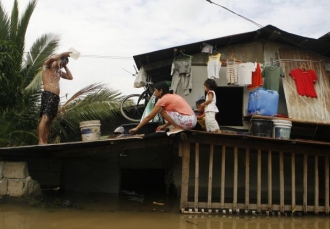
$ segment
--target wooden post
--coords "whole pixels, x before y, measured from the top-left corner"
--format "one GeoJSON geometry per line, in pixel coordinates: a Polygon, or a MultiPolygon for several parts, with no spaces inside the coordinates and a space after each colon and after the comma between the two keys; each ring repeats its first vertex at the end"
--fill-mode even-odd
{"type": "Polygon", "coordinates": [[[257,155],[258,159],[256,160],[258,160],[257,167],[257,211],[260,212],[261,210],[261,150],[258,150],[258,154],[257,155]]]}
{"type": "Polygon", "coordinates": [[[304,213],[307,213],[307,190],[308,192],[307,185],[307,177],[308,167],[308,163],[307,159],[308,159],[306,152],[304,155],[303,175],[303,209],[304,213]]]}
{"type": "Polygon", "coordinates": [[[183,144],[181,149],[183,150],[182,155],[182,172],[181,191],[181,195],[180,208],[181,210],[187,207],[188,201],[188,197],[189,179],[189,169],[190,151],[190,146],[189,142],[180,142],[180,144],[183,144]]]}
{"type": "Polygon", "coordinates": [[[199,143],[195,143],[195,184],[194,206],[196,212],[198,209],[198,204],[199,188],[199,143]]]}
{"type": "Polygon", "coordinates": [[[210,145],[210,149],[209,166],[209,171],[208,188],[208,205],[207,205],[210,210],[212,206],[212,188],[213,172],[213,159],[214,149],[214,145],[210,145]]]}
{"type": "Polygon", "coordinates": [[[318,207],[319,209],[319,182],[318,165],[318,156],[315,156],[314,158],[315,162],[314,171],[315,180],[314,193],[314,213],[317,214],[318,214],[319,210],[318,207]]]}
{"type": "Polygon", "coordinates": [[[325,214],[328,215],[329,215],[329,193],[330,195],[329,184],[329,156],[325,156],[324,161],[325,159],[325,214]]]}
{"type": "Polygon", "coordinates": [[[238,149],[236,146],[234,149],[234,175],[233,192],[233,209],[236,213],[237,209],[237,193],[238,183],[237,185],[238,181],[238,149]]]}
{"type": "Polygon", "coordinates": [[[222,146],[222,156],[221,173],[221,208],[224,208],[224,204],[225,188],[225,166],[226,150],[226,146],[222,146]]]}
{"type": "Polygon", "coordinates": [[[283,152],[280,152],[279,156],[280,158],[279,162],[280,178],[280,212],[283,213],[284,213],[284,165],[283,152]]]}
{"type": "Polygon", "coordinates": [[[183,148],[184,144],[179,144],[178,151],[179,151],[178,154],[179,157],[183,157],[182,156],[184,149],[183,148]]]}
{"type": "Polygon", "coordinates": [[[245,210],[248,211],[249,209],[249,183],[250,167],[250,150],[248,149],[246,149],[245,162],[245,210]]]}
{"type": "Polygon", "coordinates": [[[295,176],[295,155],[296,154],[292,153],[291,160],[291,192],[292,190],[291,195],[291,204],[292,208],[291,209],[293,213],[296,209],[296,193],[295,186],[296,188],[295,179],[296,179],[295,176]]]}
{"type": "Polygon", "coordinates": [[[272,211],[272,152],[270,151],[268,151],[268,210],[271,211],[272,211]]]}

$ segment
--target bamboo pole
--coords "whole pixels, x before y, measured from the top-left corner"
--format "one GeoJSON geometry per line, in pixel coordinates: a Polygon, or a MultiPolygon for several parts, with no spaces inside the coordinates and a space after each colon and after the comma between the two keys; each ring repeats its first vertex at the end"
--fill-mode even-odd
{"type": "Polygon", "coordinates": [[[279,156],[280,156],[279,164],[280,176],[280,212],[283,213],[284,213],[284,165],[283,152],[280,152],[279,156]]]}
{"type": "Polygon", "coordinates": [[[303,209],[304,213],[307,213],[307,193],[308,189],[307,184],[307,177],[308,167],[307,154],[304,154],[304,158],[303,173],[303,209]]]}
{"type": "Polygon", "coordinates": [[[250,168],[250,150],[248,149],[246,149],[245,162],[245,210],[248,211],[249,209],[249,184],[250,168]]]}
{"type": "Polygon", "coordinates": [[[238,181],[238,149],[236,146],[234,149],[234,175],[233,192],[233,209],[236,213],[237,207],[237,193],[238,183],[237,185],[238,181]]]}
{"type": "Polygon", "coordinates": [[[210,149],[209,166],[209,171],[208,188],[208,208],[211,209],[212,205],[212,188],[213,172],[213,159],[214,149],[214,145],[210,145],[210,149]]]}
{"type": "Polygon", "coordinates": [[[272,152],[270,151],[268,151],[268,210],[271,211],[272,211],[272,152]]]}
{"type": "Polygon", "coordinates": [[[258,156],[257,154],[258,159],[256,160],[258,160],[257,165],[257,211],[260,212],[261,210],[261,150],[258,150],[258,156]]]}
{"type": "Polygon", "coordinates": [[[189,142],[180,142],[180,144],[183,144],[181,150],[182,148],[182,176],[181,191],[181,195],[180,208],[182,209],[186,208],[186,207],[188,203],[188,196],[189,178],[189,169],[190,151],[190,146],[189,142]]]}
{"type": "Polygon", "coordinates": [[[329,185],[329,156],[325,156],[325,211],[326,215],[329,215],[329,192],[330,194],[329,185]]]}
{"type": "Polygon", "coordinates": [[[225,166],[226,150],[226,146],[222,146],[222,156],[221,173],[221,208],[224,208],[224,204],[225,190],[225,166]]]}
{"type": "Polygon", "coordinates": [[[315,156],[314,158],[315,162],[314,171],[315,182],[314,191],[314,208],[315,206],[314,213],[317,214],[318,214],[319,210],[318,207],[319,209],[319,179],[318,168],[319,170],[318,161],[318,156],[315,156]]]}
{"type": "Polygon", "coordinates": [[[195,183],[194,204],[194,208],[196,212],[198,209],[198,204],[199,188],[199,156],[199,143],[195,143],[195,183]]]}
{"type": "Polygon", "coordinates": [[[291,192],[292,190],[291,194],[291,198],[292,212],[295,212],[296,210],[296,186],[295,182],[296,178],[295,173],[295,155],[296,154],[292,153],[291,160],[291,192]]]}

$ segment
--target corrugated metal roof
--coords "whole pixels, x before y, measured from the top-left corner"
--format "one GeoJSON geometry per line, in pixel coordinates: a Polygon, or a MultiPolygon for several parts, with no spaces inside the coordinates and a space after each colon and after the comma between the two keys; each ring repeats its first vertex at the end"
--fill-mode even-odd
{"type": "Polygon", "coordinates": [[[206,43],[214,46],[215,44],[218,48],[236,44],[243,43],[253,41],[259,39],[263,39],[281,43],[297,47],[309,51],[320,54],[327,57],[330,57],[330,43],[326,36],[324,36],[319,39],[315,39],[301,36],[286,32],[275,27],[271,25],[268,25],[264,27],[255,31],[233,35],[223,37],[209,40],[206,40],[189,44],[177,46],[143,54],[133,56],[135,62],[138,68],[145,64],[153,63],[173,58],[174,49],[184,49],[184,53],[192,55],[201,52],[202,43],[206,43]]]}
{"type": "Polygon", "coordinates": [[[319,40],[325,41],[326,42],[330,42],[330,32],[327,33],[319,38],[319,40]]]}
{"type": "Polygon", "coordinates": [[[330,89],[329,78],[326,73],[323,60],[321,59],[319,55],[311,54],[297,48],[278,49],[278,56],[279,60],[285,60],[280,62],[280,65],[284,71],[286,76],[282,78],[283,86],[286,102],[289,117],[298,120],[306,120],[316,122],[316,124],[321,123],[325,123],[330,124],[330,95],[329,93],[330,89]],[[295,69],[300,68],[303,63],[309,68],[316,73],[317,79],[311,87],[315,88],[317,98],[313,98],[303,95],[298,94],[297,90],[296,81],[291,77],[290,72],[295,69]]]}

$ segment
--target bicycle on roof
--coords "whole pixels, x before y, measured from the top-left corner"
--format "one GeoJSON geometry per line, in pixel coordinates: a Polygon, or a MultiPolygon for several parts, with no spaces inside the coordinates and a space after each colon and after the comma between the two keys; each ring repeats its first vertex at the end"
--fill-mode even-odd
{"type": "MultiPolygon", "coordinates": [[[[144,87],[144,91],[140,94],[130,94],[123,98],[120,105],[120,111],[123,116],[123,117],[132,122],[140,122],[146,107],[151,98],[156,100],[152,102],[155,104],[157,99],[153,97],[152,96],[154,92],[153,82],[147,82],[145,86],[144,87]]],[[[157,116],[158,120],[162,121],[162,118],[159,113],[157,116]]]]}

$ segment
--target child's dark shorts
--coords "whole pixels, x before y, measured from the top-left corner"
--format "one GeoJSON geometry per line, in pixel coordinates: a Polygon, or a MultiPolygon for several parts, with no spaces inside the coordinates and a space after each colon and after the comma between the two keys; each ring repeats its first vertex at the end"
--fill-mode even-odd
{"type": "Polygon", "coordinates": [[[56,117],[58,110],[58,105],[60,101],[60,97],[57,95],[51,92],[47,91],[43,91],[41,96],[41,100],[40,117],[41,117],[44,115],[46,115],[51,118],[52,118],[56,117]]]}

